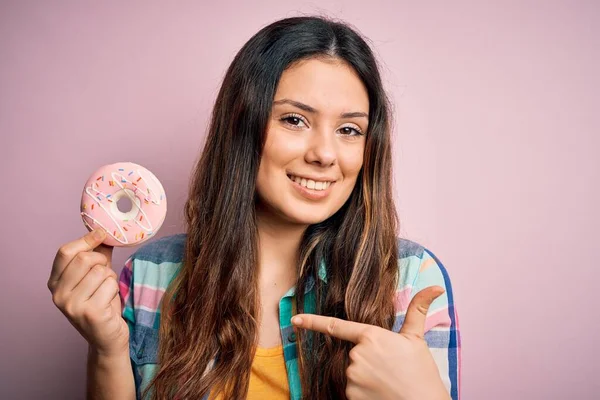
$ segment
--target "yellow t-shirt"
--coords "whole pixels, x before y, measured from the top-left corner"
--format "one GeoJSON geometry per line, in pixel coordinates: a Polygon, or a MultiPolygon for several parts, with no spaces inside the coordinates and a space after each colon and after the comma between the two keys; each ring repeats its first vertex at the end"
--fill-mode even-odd
{"type": "MultiPolygon", "coordinates": [[[[281,345],[271,348],[257,348],[251,368],[248,396],[246,400],[262,400],[266,399],[279,400],[289,400],[290,396],[288,381],[283,350],[283,346],[281,345]]],[[[209,400],[224,400],[220,393],[216,399],[211,393],[209,400]]]]}

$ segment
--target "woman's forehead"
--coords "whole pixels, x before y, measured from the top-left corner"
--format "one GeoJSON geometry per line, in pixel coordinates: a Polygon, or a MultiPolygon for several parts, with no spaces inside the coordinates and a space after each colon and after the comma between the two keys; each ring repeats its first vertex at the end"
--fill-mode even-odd
{"type": "Polygon", "coordinates": [[[285,99],[310,106],[317,111],[331,112],[337,115],[342,112],[357,112],[368,113],[369,107],[369,101],[367,91],[363,83],[353,69],[345,63],[335,62],[326,62],[316,59],[311,59],[298,64],[284,71],[278,85],[274,100],[273,106],[294,105],[290,102],[283,102],[285,99]]]}

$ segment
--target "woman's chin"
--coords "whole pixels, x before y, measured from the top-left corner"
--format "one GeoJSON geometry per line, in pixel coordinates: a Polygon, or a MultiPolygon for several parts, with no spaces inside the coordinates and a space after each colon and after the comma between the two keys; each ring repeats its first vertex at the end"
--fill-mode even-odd
{"type": "Polygon", "coordinates": [[[307,225],[311,225],[319,223],[327,219],[330,216],[326,213],[322,213],[316,214],[313,212],[305,212],[301,210],[295,209],[297,210],[291,210],[287,213],[286,213],[289,219],[299,224],[307,225]]]}

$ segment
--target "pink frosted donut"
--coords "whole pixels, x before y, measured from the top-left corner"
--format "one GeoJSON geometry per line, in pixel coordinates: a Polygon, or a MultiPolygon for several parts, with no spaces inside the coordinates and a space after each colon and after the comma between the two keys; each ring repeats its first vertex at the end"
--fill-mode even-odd
{"type": "Polygon", "coordinates": [[[112,246],[126,247],[140,244],[156,234],[165,219],[167,208],[166,196],[162,185],[156,177],[147,169],[132,162],[120,162],[109,165],[105,165],[92,174],[85,186],[81,201],[81,215],[86,226],[90,231],[99,227],[103,228],[107,233],[104,244],[112,246]]]}

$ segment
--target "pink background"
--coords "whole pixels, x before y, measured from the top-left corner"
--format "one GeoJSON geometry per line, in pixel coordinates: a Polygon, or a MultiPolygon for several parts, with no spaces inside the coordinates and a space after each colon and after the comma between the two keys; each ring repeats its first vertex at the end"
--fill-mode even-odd
{"type": "MultiPolygon", "coordinates": [[[[317,12],[346,19],[371,39],[385,67],[385,80],[396,105],[395,188],[404,235],[429,247],[445,264],[452,276],[463,336],[463,399],[598,399],[599,317],[597,306],[599,193],[600,174],[598,109],[600,102],[600,5],[593,1],[450,2],[376,1],[287,1],[249,2],[220,0],[209,6],[197,3],[109,2],[3,1],[0,7],[0,165],[2,185],[0,230],[3,280],[0,338],[0,399],[82,399],[84,391],[86,344],[53,304],[46,283],[57,247],[86,232],[78,213],[81,190],[90,173],[103,164],[130,160],[146,166],[160,178],[169,197],[169,214],[159,236],[180,232],[188,175],[202,143],[211,106],[224,71],[241,45],[263,26],[281,17],[317,12]]],[[[114,269],[118,271],[132,249],[116,249],[114,269]]]]}

